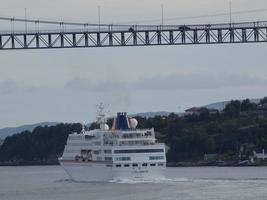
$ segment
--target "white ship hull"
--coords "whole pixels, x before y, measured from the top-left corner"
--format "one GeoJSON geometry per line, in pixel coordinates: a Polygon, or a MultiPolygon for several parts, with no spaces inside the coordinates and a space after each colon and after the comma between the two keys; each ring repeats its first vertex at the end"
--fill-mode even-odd
{"type": "Polygon", "coordinates": [[[113,164],[101,163],[96,163],[69,161],[60,161],[61,166],[65,169],[66,172],[73,181],[84,182],[103,182],[113,180],[121,180],[125,179],[138,180],[152,180],[164,178],[165,166],[157,167],[132,167],[118,169],[110,166],[113,164]]]}
{"type": "Polygon", "coordinates": [[[71,180],[84,182],[107,181],[112,179],[112,167],[107,167],[106,164],[99,163],[79,162],[64,161],[60,161],[61,166],[63,167],[71,179],[71,180]]]}
{"type": "Polygon", "coordinates": [[[164,171],[163,167],[159,167],[161,168],[135,168],[124,169],[118,170],[113,170],[113,179],[116,180],[121,180],[125,179],[138,180],[138,179],[143,180],[150,180],[161,179],[165,177],[164,175],[164,171]]]}

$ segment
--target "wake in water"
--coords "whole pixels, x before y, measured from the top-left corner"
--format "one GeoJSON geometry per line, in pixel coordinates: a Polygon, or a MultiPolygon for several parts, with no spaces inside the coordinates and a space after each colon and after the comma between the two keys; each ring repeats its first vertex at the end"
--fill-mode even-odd
{"type": "Polygon", "coordinates": [[[267,184],[267,179],[265,178],[253,178],[245,179],[229,178],[221,178],[209,179],[203,178],[201,179],[194,179],[194,182],[204,182],[202,183],[206,182],[221,183],[225,183],[229,182],[234,183],[260,183],[267,184]]]}
{"type": "Polygon", "coordinates": [[[145,179],[141,179],[142,178],[138,179],[114,179],[107,182],[114,183],[119,183],[130,184],[147,183],[167,183],[184,182],[189,182],[192,180],[185,178],[176,178],[172,179],[166,178],[145,179]]]}
{"type": "Polygon", "coordinates": [[[192,178],[187,178],[183,177],[185,178],[169,178],[141,179],[115,179],[105,182],[93,182],[87,181],[89,182],[80,181],[76,181],[69,179],[56,180],[55,182],[59,182],[78,183],[116,183],[121,184],[119,183],[126,184],[135,184],[146,183],[165,184],[174,184],[180,182],[191,182],[202,183],[200,182],[207,183],[230,183],[228,182],[237,183],[253,183],[251,184],[257,183],[266,184],[267,186],[267,179],[265,178],[244,179],[228,178],[222,179],[224,178],[207,179],[209,178],[196,178],[198,179],[192,178]]]}
{"type": "Polygon", "coordinates": [[[198,179],[192,178],[192,179],[183,177],[185,178],[170,178],[152,179],[114,179],[107,182],[114,183],[132,184],[145,183],[159,183],[168,184],[180,182],[198,182],[209,183],[207,182],[214,183],[225,183],[229,182],[242,183],[258,183],[267,184],[267,179],[263,178],[245,179],[226,178],[225,179],[221,178],[215,179],[197,178],[198,179]]]}

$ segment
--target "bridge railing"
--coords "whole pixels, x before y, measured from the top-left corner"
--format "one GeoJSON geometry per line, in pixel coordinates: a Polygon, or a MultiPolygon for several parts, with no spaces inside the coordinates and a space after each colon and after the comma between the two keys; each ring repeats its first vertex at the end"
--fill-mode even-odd
{"type": "Polygon", "coordinates": [[[102,32],[130,32],[153,31],[173,31],[177,30],[180,31],[185,30],[183,31],[198,30],[204,30],[211,29],[209,30],[222,29],[229,29],[233,28],[237,29],[248,28],[267,28],[267,21],[259,21],[255,22],[232,23],[210,24],[206,24],[184,25],[128,25],[106,24],[102,24],[98,25],[96,24],[92,25],[88,24],[80,28],[70,28],[67,26],[61,26],[56,29],[50,29],[50,30],[42,28],[38,28],[25,30],[19,29],[21,30],[0,30],[0,34],[23,34],[28,33],[26,34],[47,33],[70,33],[87,32],[91,33],[102,32]]]}

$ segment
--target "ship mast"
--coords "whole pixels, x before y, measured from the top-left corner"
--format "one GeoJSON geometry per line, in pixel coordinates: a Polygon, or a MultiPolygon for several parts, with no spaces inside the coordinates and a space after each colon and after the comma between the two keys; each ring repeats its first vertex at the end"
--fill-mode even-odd
{"type": "Polygon", "coordinates": [[[105,105],[102,103],[101,103],[96,107],[98,107],[97,116],[97,122],[100,126],[101,131],[102,130],[106,130],[106,123],[107,121],[106,116],[107,112],[105,108],[105,105]]]}

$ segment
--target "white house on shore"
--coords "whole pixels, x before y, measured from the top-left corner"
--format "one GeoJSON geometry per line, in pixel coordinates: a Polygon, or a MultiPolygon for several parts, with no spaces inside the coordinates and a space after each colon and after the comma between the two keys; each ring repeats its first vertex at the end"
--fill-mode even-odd
{"type": "Polygon", "coordinates": [[[254,157],[258,160],[263,160],[267,159],[267,154],[266,154],[264,149],[263,148],[262,152],[255,152],[254,150],[254,157]]]}

